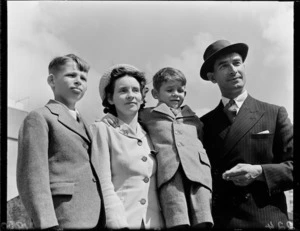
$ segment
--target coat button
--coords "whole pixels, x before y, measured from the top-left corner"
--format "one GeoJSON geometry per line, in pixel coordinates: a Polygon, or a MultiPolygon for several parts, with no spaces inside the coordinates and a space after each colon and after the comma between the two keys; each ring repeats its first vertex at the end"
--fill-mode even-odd
{"type": "Polygon", "coordinates": [[[145,156],[143,156],[142,159],[142,161],[146,162],[147,161],[147,157],[145,156]]]}
{"type": "Polygon", "coordinates": [[[146,177],[142,180],[146,183],[150,182],[149,181],[149,178],[147,177],[146,177]]]}
{"type": "Polygon", "coordinates": [[[89,147],[86,143],[83,143],[83,147],[86,149],[90,148],[89,147]]]}
{"type": "Polygon", "coordinates": [[[142,140],[138,140],[137,144],[140,146],[142,145],[142,140]]]}
{"type": "Polygon", "coordinates": [[[140,200],[140,202],[143,206],[146,202],[146,198],[145,200],[144,198],[140,200]]]}
{"type": "Polygon", "coordinates": [[[178,142],[177,145],[179,147],[184,146],[184,144],[180,142],[178,142]]]}

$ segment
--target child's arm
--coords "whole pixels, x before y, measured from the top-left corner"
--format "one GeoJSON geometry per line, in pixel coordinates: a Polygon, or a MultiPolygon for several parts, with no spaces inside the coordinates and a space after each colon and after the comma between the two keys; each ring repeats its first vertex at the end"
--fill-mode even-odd
{"type": "Polygon", "coordinates": [[[117,229],[126,228],[128,227],[128,225],[124,206],[120,199],[116,193],[112,181],[112,176],[110,152],[110,145],[112,145],[109,139],[107,132],[107,127],[104,123],[96,122],[90,126],[90,131],[91,129],[93,139],[92,144],[92,155],[98,155],[100,160],[99,165],[99,170],[100,174],[99,178],[103,195],[104,204],[106,215],[106,224],[107,228],[117,229]]]}
{"type": "Polygon", "coordinates": [[[38,112],[31,112],[26,118],[19,132],[19,141],[17,167],[17,184],[19,193],[26,209],[33,221],[35,228],[43,228],[41,229],[52,227],[58,225],[51,194],[50,186],[48,162],[48,144],[49,140],[48,133],[48,127],[44,118],[38,112]]]}

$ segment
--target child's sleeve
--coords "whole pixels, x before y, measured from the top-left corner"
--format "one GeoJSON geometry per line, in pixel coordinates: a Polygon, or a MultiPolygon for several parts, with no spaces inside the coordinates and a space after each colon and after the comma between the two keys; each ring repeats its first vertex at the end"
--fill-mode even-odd
{"type": "Polygon", "coordinates": [[[197,132],[198,138],[203,144],[203,124],[201,120],[196,115],[196,120],[197,132]]]}
{"type": "Polygon", "coordinates": [[[104,204],[106,216],[106,224],[107,228],[118,229],[124,228],[128,228],[128,225],[124,206],[120,199],[115,191],[112,179],[111,159],[110,152],[110,146],[113,145],[108,137],[107,126],[104,122],[97,122],[89,126],[93,136],[92,149],[92,155],[98,155],[99,162],[99,178],[103,195],[104,204]]]}
{"type": "Polygon", "coordinates": [[[48,127],[45,118],[36,112],[31,112],[25,119],[19,131],[17,168],[17,185],[20,197],[29,215],[33,219],[34,227],[43,229],[59,225],[58,223],[55,212],[50,187],[48,157],[48,144],[49,140],[48,133],[48,127]]]}

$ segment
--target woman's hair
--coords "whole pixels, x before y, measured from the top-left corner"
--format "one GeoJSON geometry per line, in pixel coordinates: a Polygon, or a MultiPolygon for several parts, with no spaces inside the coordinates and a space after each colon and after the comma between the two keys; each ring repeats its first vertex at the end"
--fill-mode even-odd
{"type": "Polygon", "coordinates": [[[114,92],[115,84],[116,80],[117,80],[127,75],[136,79],[140,85],[140,89],[142,96],[143,103],[141,105],[139,110],[143,109],[145,106],[145,92],[146,80],[145,76],[143,72],[137,71],[129,70],[124,67],[117,67],[119,68],[114,68],[111,72],[111,76],[109,82],[105,88],[104,90],[105,92],[105,97],[103,101],[102,102],[103,108],[104,106],[104,113],[110,113],[114,115],[115,116],[117,116],[115,105],[110,104],[108,101],[109,98],[113,96],[114,92]]]}
{"type": "Polygon", "coordinates": [[[60,70],[61,66],[63,66],[67,63],[71,61],[75,62],[77,65],[78,70],[88,73],[90,67],[86,61],[85,61],[81,58],[73,54],[67,54],[69,55],[59,56],[54,58],[49,64],[48,68],[49,74],[55,74],[60,70]]]}
{"type": "Polygon", "coordinates": [[[174,68],[168,67],[167,67],[160,69],[153,77],[153,88],[158,91],[164,82],[166,82],[170,80],[176,80],[181,82],[184,87],[186,84],[186,79],[184,75],[180,70],[174,68]]]}

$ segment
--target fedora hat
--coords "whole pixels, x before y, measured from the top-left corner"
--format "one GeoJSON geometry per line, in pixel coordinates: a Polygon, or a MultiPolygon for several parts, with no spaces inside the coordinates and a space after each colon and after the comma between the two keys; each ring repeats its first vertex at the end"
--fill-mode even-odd
{"type": "Polygon", "coordinates": [[[99,91],[101,99],[104,100],[106,96],[105,89],[108,84],[109,84],[111,77],[111,73],[114,69],[119,68],[123,68],[128,71],[133,72],[142,72],[135,67],[131,65],[127,64],[116,64],[108,69],[102,76],[100,80],[99,87],[99,91]]]}
{"type": "Polygon", "coordinates": [[[218,40],[207,47],[205,51],[203,56],[204,62],[200,70],[200,75],[204,80],[208,80],[207,76],[207,72],[211,71],[212,67],[213,66],[216,59],[221,55],[233,52],[235,52],[241,55],[243,61],[245,60],[248,52],[248,45],[243,43],[239,43],[233,44],[226,40],[218,40]]]}

